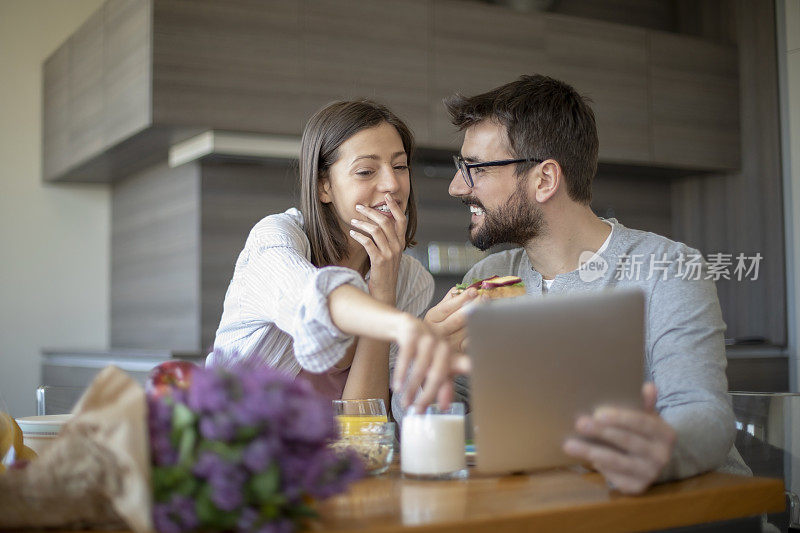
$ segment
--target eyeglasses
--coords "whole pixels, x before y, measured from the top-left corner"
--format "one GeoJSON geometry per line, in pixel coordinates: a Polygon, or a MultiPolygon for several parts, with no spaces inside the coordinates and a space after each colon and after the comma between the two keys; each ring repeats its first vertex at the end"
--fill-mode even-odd
{"type": "Polygon", "coordinates": [[[460,172],[468,187],[472,188],[474,185],[474,181],[471,175],[470,169],[474,168],[485,167],[503,166],[511,164],[526,162],[533,162],[540,163],[544,161],[543,159],[529,158],[491,161],[476,163],[467,163],[461,155],[454,155],[453,158],[457,171],[460,172]]]}

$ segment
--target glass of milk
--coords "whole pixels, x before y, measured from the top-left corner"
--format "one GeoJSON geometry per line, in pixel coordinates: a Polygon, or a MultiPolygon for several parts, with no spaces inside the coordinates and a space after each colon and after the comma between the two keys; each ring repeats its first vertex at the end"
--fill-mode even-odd
{"type": "Polygon", "coordinates": [[[401,435],[401,470],[405,476],[426,479],[457,479],[467,477],[465,450],[465,426],[464,403],[455,402],[447,409],[441,409],[436,405],[429,406],[424,413],[417,413],[410,407],[403,419],[401,435]]]}

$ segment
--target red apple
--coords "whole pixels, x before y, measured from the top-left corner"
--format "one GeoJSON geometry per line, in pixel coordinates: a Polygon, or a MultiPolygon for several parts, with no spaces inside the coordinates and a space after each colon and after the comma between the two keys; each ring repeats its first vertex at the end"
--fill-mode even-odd
{"type": "Polygon", "coordinates": [[[171,360],[162,363],[153,368],[150,372],[147,379],[145,388],[147,395],[155,397],[160,397],[171,394],[172,390],[176,388],[187,390],[191,382],[193,371],[198,368],[195,364],[187,361],[177,360],[171,360]]]}

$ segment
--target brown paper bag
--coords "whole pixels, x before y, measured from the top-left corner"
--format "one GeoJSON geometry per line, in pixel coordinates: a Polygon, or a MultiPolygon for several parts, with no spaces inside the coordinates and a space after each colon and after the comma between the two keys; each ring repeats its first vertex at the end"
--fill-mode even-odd
{"type": "Polygon", "coordinates": [[[99,373],[73,410],[73,415],[50,447],[38,458],[22,469],[8,471],[0,477],[0,529],[17,529],[25,527],[56,527],[129,528],[137,532],[152,532],[149,446],[145,395],[143,389],[122,370],[109,366],[99,373]]]}

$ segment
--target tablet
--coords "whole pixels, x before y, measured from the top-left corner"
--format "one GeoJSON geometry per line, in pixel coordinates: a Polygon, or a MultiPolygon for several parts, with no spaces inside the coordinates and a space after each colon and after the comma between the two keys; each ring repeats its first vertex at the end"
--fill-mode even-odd
{"type": "Polygon", "coordinates": [[[495,474],[526,471],[573,464],[578,462],[561,451],[564,440],[574,432],[574,422],[579,415],[591,413],[598,405],[612,405],[640,408],[644,360],[644,296],[639,290],[619,289],[574,294],[495,300],[475,305],[468,311],[469,353],[472,359],[471,393],[470,398],[478,470],[483,473],[495,474]]]}

